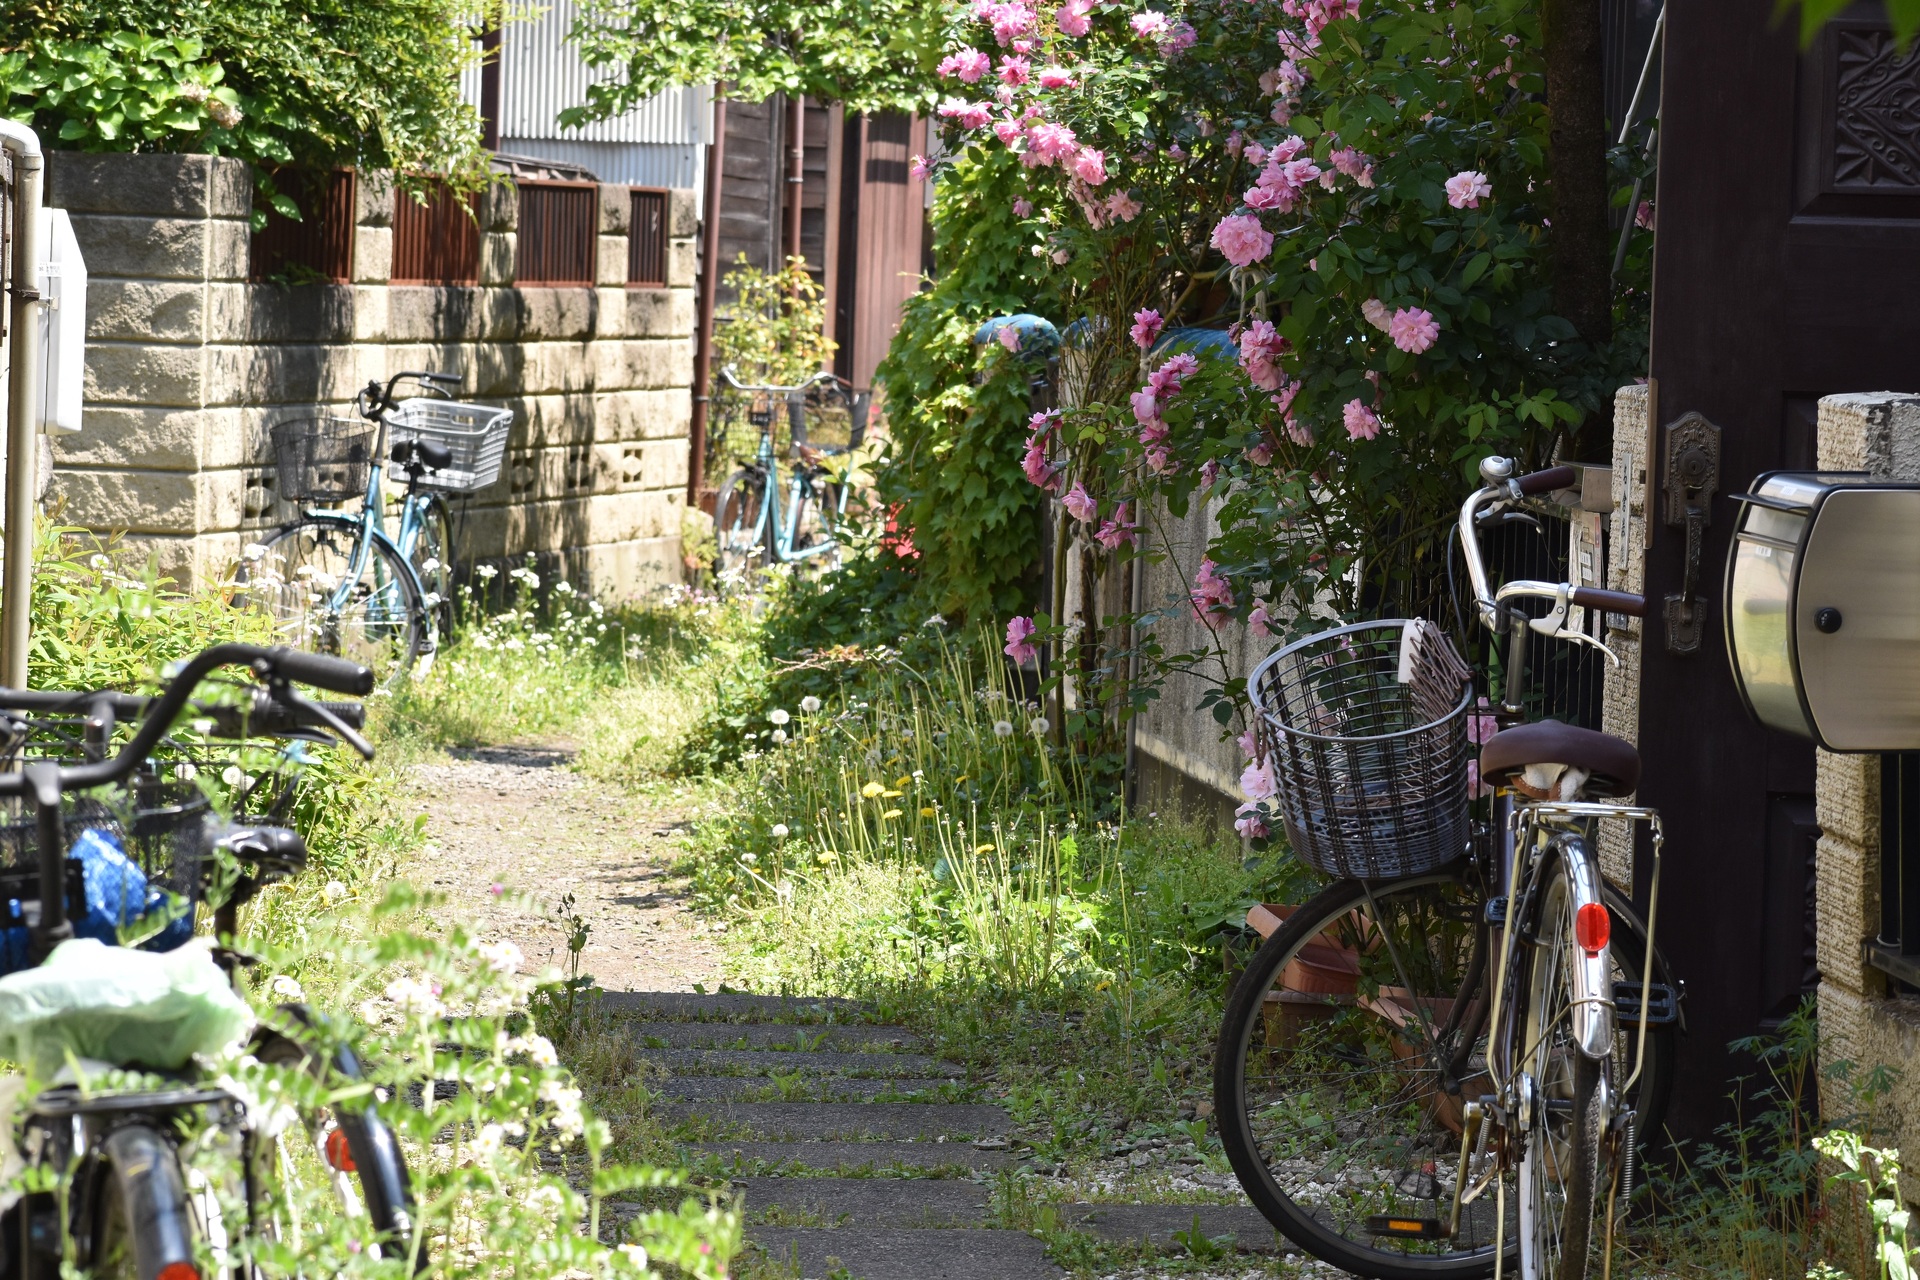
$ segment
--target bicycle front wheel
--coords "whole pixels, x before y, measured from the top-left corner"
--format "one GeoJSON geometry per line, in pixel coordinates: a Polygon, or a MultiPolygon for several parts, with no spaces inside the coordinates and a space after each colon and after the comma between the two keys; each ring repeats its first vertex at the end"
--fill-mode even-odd
{"type": "Polygon", "coordinates": [[[1601,1152],[1608,1116],[1610,1062],[1589,1058],[1575,1045],[1572,1030],[1573,966],[1578,963],[1570,860],[1591,858],[1583,841],[1560,841],[1553,847],[1540,871],[1533,944],[1526,949],[1526,996],[1518,1068],[1528,1121],[1519,1177],[1522,1280],[1586,1280],[1594,1248],[1593,1229],[1602,1185],[1601,1152]]]}
{"type": "Polygon", "coordinates": [[[269,615],[278,643],[345,658],[369,667],[380,681],[390,684],[404,676],[427,645],[427,620],[411,567],[391,548],[379,542],[370,544],[367,562],[357,578],[352,573],[353,555],[361,533],[359,522],[345,517],[312,516],[278,531],[240,566],[241,600],[269,615]]]}
{"type": "Polygon", "coordinates": [[[765,476],[744,469],[734,473],[715,500],[715,529],[718,546],[715,567],[716,576],[739,573],[756,564],[766,564],[771,536],[766,513],[767,487],[765,476]]]}
{"type": "MultiPolygon", "coordinates": [[[[1463,1137],[1464,1103],[1493,1090],[1485,1069],[1483,1018],[1453,1011],[1456,1000],[1478,995],[1486,968],[1479,892],[1459,877],[1440,875],[1371,885],[1339,881],[1296,909],[1256,953],[1229,1000],[1215,1056],[1215,1104],[1222,1142],[1247,1195],[1279,1231],[1315,1256],[1355,1274],[1381,1280],[1490,1275],[1496,1247],[1495,1187],[1490,1184],[1463,1209],[1457,1236],[1448,1236],[1463,1137]]],[[[1493,1153],[1483,1139],[1473,1148],[1469,1178],[1492,1176],[1493,1153]]],[[[1509,1207],[1505,1248],[1518,1241],[1509,1207]]]]}
{"type": "Polygon", "coordinates": [[[436,493],[429,493],[418,499],[418,532],[409,559],[424,593],[422,603],[430,623],[441,639],[451,639],[453,620],[453,586],[455,566],[452,548],[451,520],[446,501],[436,493]]]}

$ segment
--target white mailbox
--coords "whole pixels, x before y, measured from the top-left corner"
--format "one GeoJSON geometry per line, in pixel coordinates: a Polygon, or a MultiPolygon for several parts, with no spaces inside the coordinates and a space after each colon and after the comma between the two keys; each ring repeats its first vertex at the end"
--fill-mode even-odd
{"type": "Polygon", "coordinates": [[[40,237],[43,253],[40,288],[44,299],[40,312],[42,365],[39,392],[38,423],[41,431],[48,433],[80,431],[85,371],[87,270],[65,209],[43,208],[40,212],[40,237]]]}

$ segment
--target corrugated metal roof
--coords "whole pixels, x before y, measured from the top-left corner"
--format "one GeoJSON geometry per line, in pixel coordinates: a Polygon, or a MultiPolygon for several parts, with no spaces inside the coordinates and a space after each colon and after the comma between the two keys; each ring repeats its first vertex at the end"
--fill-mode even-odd
{"type": "MultiPolygon", "coordinates": [[[[568,38],[576,15],[575,0],[553,0],[531,20],[508,22],[501,34],[501,137],[613,143],[642,143],[684,146],[708,143],[711,129],[710,86],[671,88],[646,100],[624,116],[565,131],[557,122],[561,110],[585,103],[588,84],[612,76],[589,70],[568,38]]],[[[462,75],[463,96],[477,106],[480,99],[480,77],[477,71],[462,75]]]]}

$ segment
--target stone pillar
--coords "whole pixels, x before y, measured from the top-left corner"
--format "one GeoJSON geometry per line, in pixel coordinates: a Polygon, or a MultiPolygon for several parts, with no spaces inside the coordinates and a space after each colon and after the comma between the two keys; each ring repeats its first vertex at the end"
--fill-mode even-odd
{"type": "MultiPolygon", "coordinates": [[[[1643,456],[1649,436],[1650,394],[1645,383],[1620,387],[1615,396],[1612,466],[1611,473],[1613,508],[1608,538],[1607,586],[1613,590],[1643,595],[1645,586],[1647,459],[1643,456]]],[[[1637,744],[1643,620],[1613,614],[1615,622],[1605,641],[1621,661],[1617,667],[1610,664],[1605,674],[1602,719],[1603,731],[1637,744]]],[[[1615,819],[1600,823],[1599,846],[1603,874],[1622,886],[1632,885],[1633,835],[1630,824],[1615,819]]]]}
{"type": "Polygon", "coordinates": [[[89,270],[89,342],[83,431],[54,440],[56,468],[50,498],[67,521],[105,531],[124,531],[130,548],[156,552],[163,572],[184,580],[218,570],[197,535],[210,526],[237,526],[244,485],[235,464],[237,422],[221,411],[220,372],[210,352],[247,277],[252,191],[248,167],[241,161],[205,156],[52,153],[48,155],[48,204],[67,209],[89,270]]]}
{"type": "MultiPolygon", "coordinates": [[[[1860,1073],[1881,1066],[1902,1067],[1888,1102],[1896,1146],[1912,1151],[1920,1141],[1920,1083],[1907,1066],[1920,1055],[1920,998],[1895,995],[1885,975],[1865,962],[1863,941],[1878,933],[1880,905],[1880,757],[1819,751],[1816,763],[1816,816],[1822,832],[1816,851],[1817,947],[1823,1066],[1850,1061],[1860,1073]]],[[[1818,408],[1818,465],[1821,470],[1864,471],[1895,480],[1920,481],[1920,396],[1889,393],[1825,396],[1818,408]]],[[[1845,1086],[1823,1079],[1824,1103],[1830,1115],[1843,1115],[1855,1108],[1845,1086]]],[[[1920,1188],[1910,1180],[1905,1189],[1911,1199],[1920,1188]]]]}

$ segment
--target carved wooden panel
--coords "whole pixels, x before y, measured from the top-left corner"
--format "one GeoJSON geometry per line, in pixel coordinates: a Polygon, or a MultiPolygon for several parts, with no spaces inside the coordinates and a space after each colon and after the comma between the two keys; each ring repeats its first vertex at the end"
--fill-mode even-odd
{"type": "Polygon", "coordinates": [[[1920,56],[1898,50],[1883,18],[1845,17],[1830,25],[1803,57],[1797,146],[1799,210],[1801,214],[1859,217],[1920,217],[1920,56]]]}

